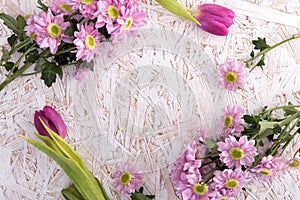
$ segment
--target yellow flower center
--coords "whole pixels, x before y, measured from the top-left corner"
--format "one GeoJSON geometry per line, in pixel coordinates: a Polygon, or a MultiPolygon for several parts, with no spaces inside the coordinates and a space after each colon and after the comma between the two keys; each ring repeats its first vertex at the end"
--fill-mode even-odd
{"type": "Polygon", "coordinates": [[[227,197],[221,197],[220,200],[227,200],[227,197]]]}
{"type": "Polygon", "coordinates": [[[193,185],[193,190],[196,194],[201,195],[205,194],[208,190],[208,186],[205,184],[201,183],[197,183],[193,185]]]}
{"type": "Polygon", "coordinates": [[[130,17],[128,18],[127,18],[125,23],[124,30],[129,30],[132,25],[133,21],[133,19],[134,18],[130,17]]]}
{"type": "Polygon", "coordinates": [[[107,12],[108,16],[114,20],[117,19],[117,18],[119,14],[118,9],[114,6],[109,6],[107,10],[107,12]]]}
{"type": "Polygon", "coordinates": [[[47,30],[48,35],[54,38],[56,38],[60,37],[61,33],[61,29],[58,24],[54,23],[52,23],[48,25],[47,30]]]}
{"type": "Polygon", "coordinates": [[[226,128],[229,128],[232,124],[233,118],[234,120],[233,116],[230,115],[226,116],[226,117],[224,121],[224,124],[226,128]]]}
{"type": "Polygon", "coordinates": [[[235,83],[237,80],[237,74],[234,72],[228,72],[225,74],[225,78],[227,82],[231,83],[235,83]]]}
{"type": "Polygon", "coordinates": [[[82,3],[86,5],[89,5],[93,3],[93,0],[81,0],[81,4],[82,3]]]}
{"type": "Polygon", "coordinates": [[[300,165],[300,161],[294,160],[288,164],[290,165],[288,166],[293,167],[299,167],[300,165]]]}
{"type": "Polygon", "coordinates": [[[71,12],[72,10],[72,9],[69,5],[65,4],[60,4],[60,6],[59,7],[64,10],[68,12],[71,12]]]}
{"type": "Polygon", "coordinates": [[[94,37],[91,35],[89,33],[86,37],[85,41],[85,45],[91,50],[93,50],[95,48],[96,44],[94,37]]]}
{"type": "Polygon", "coordinates": [[[120,183],[124,185],[128,185],[130,183],[132,176],[130,173],[123,173],[120,178],[120,183]]]}
{"type": "Polygon", "coordinates": [[[235,188],[239,186],[239,181],[234,179],[228,179],[230,180],[226,181],[225,186],[230,189],[235,188]]]}
{"type": "Polygon", "coordinates": [[[232,159],[236,160],[240,160],[244,157],[244,153],[243,149],[242,149],[235,147],[233,148],[231,148],[230,151],[230,155],[232,158],[232,159]]]}
{"type": "Polygon", "coordinates": [[[259,172],[260,174],[268,176],[272,175],[272,171],[268,170],[269,169],[265,169],[263,170],[262,170],[259,172]]]}

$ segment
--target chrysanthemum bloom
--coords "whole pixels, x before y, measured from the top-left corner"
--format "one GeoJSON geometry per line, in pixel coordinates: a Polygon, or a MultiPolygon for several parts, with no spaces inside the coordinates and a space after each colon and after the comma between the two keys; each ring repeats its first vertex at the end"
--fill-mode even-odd
{"type": "Polygon", "coordinates": [[[69,4],[72,8],[72,10],[76,10],[79,9],[80,14],[81,14],[85,17],[90,19],[94,19],[95,17],[94,15],[98,8],[97,9],[97,4],[98,0],[70,0],[70,2],[69,4]]]}
{"type": "Polygon", "coordinates": [[[74,75],[75,79],[81,82],[83,82],[87,80],[89,75],[89,72],[92,71],[88,68],[80,66],[76,67],[76,70],[73,75],[74,75]]]}
{"type": "Polygon", "coordinates": [[[255,173],[257,177],[262,179],[263,181],[267,181],[275,177],[280,173],[281,173],[281,169],[283,168],[281,159],[276,158],[270,155],[266,157],[263,157],[259,165],[258,165],[254,168],[250,169],[250,173],[251,172],[255,173]]]}
{"type": "Polygon", "coordinates": [[[224,138],[228,136],[229,135],[234,135],[238,137],[242,134],[241,133],[244,129],[242,125],[244,121],[243,120],[242,118],[245,113],[244,109],[242,107],[234,105],[235,106],[230,106],[229,104],[224,110],[224,114],[221,118],[222,129],[221,136],[224,138]]]}
{"type": "Polygon", "coordinates": [[[209,193],[210,193],[208,185],[207,185],[204,183],[200,182],[199,177],[195,176],[191,176],[187,181],[180,184],[177,188],[178,192],[182,195],[183,200],[209,200],[209,193]]]}
{"type": "Polygon", "coordinates": [[[141,172],[137,171],[131,164],[127,163],[122,165],[119,168],[113,176],[113,183],[115,186],[117,191],[122,194],[125,195],[133,193],[141,187],[142,183],[142,179],[141,172]]]}
{"type": "Polygon", "coordinates": [[[220,152],[220,160],[224,163],[225,163],[228,168],[232,168],[234,167],[239,168],[242,166],[251,166],[254,161],[254,157],[258,154],[256,148],[254,147],[255,141],[253,140],[248,141],[247,136],[243,136],[237,141],[235,137],[231,136],[228,137],[230,138],[226,138],[224,142],[219,142],[217,143],[218,147],[218,151],[220,152]]]}
{"type": "Polygon", "coordinates": [[[244,172],[240,169],[236,169],[234,170],[230,169],[226,169],[222,171],[215,171],[214,173],[213,184],[212,184],[215,189],[220,190],[224,189],[227,191],[225,192],[227,196],[232,197],[236,195],[237,193],[241,191],[244,186],[250,179],[250,176],[249,178],[248,173],[244,172]]]}
{"type": "Polygon", "coordinates": [[[35,25],[37,20],[38,20],[38,16],[34,15],[31,15],[27,17],[27,19],[26,24],[27,24],[24,29],[26,31],[26,35],[33,38],[36,38],[36,33],[35,35],[36,27],[35,25]]]}
{"type": "Polygon", "coordinates": [[[201,176],[199,170],[200,165],[201,167],[201,161],[200,159],[196,159],[196,155],[198,150],[197,147],[198,143],[194,140],[188,147],[186,151],[181,155],[177,158],[172,168],[171,169],[171,179],[174,184],[175,189],[178,189],[179,185],[186,182],[186,178],[190,176],[194,176],[194,175],[198,177],[198,180],[201,176]]]}
{"type": "MultiPolygon", "coordinates": [[[[112,36],[121,34],[122,33],[133,32],[137,31],[140,27],[146,25],[146,14],[142,9],[139,2],[135,0],[130,0],[132,1],[124,1],[124,3],[120,4],[118,8],[118,11],[115,15],[114,13],[115,23],[111,24],[107,24],[107,29],[108,33],[112,35],[112,36]]],[[[120,36],[118,36],[118,40],[120,40],[120,36]]]]}
{"type": "Polygon", "coordinates": [[[94,58],[94,56],[100,53],[100,42],[102,37],[98,31],[99,30],[95,29],[94,25],[95,24],[92,23],[88,24],[79,24],[77,25],[78,31],[75,31],[74,34],[75,38],[76,38],[73,43],[75,44],[77,49],[73,52],[76,52],[76,60],[82,59],[84,62],[85,60],[89,62],[94,58]]]}
{"type": "Polygon", "coordinates": [[[121,4],[120,0],[103,0],[97,2],[97,10],[94,14],[94,15],[97,19],[95,26],[97,28],[103,27],[105,25],[108,27],[112,27],[113,25],[113,24],[119,16],[119,7],[123,4],[121,4]]]}
{"type": "Polygon", "coordinates": [[[70,15],[72,12],[72,6],[70,5],[70,1],[72,0],[55,0],[54,2],[53,0],[49,6],[49,7],[53,12],[53,13],[57,15],[58,14],[64,13],[62,14],[66,15],[70,15]]]}
{"type": "Polygon", "coordinates": [[[243,88],[246,82],[246,78],[248,74],[245,63],[236,61],[229,59],[224,64],[220,64],[218,67],[219,84],[224,86],[223,87],[225,88],[232,91],[235,91],[240,88],[243,88]]]}
{"type": "Polygon", "coordinates": [[[64,31],[66,30],[69,25],[69,22],[65,22],[62,14],[54,16],[51,11],[50,8],[47,12],[43,12],[39,14],[38,18],[35,19],[35,27],[36,41],[40,48],[50,48],[50,52],[54,55],[57,51],[58,47],[61,43],[61,41],[67,42],[71,42],[69,37],[64,35],[64,31]]]}
{"type": "Polygon", "coordinates": [[[60,136],[60,137],[65,138],[67,134],[67,129],[65,124],[61,117],[57,112],[56,110],[49,106],[46,106],[42,109],[44,110],[37,111],[35,112],[34,117],[34,124],[37,130],[40,135],[48,136],[50,137],[49,133],[47,131],[42,124],[40,120],[42,120],[49,128],[60,136]]]}
{"type": "Polygon", "coordinates": [[[233,23],[233,19],[235,15],[233,11],[229,9],[219,5],[213,4],[201,4],[196,12],[195,18],[200,22],[200,28],[207,32],[220,36],[227,36],[228,34],[228,29],[233,23]]]}

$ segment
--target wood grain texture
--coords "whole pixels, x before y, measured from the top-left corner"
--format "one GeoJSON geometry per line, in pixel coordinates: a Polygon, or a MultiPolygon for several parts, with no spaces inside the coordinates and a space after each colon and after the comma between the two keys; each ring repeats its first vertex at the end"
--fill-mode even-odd
{"type": "MultiPolygon", "coordinates": [[[[148,15],[148,24],[136,37],[119,46],[114,57],[109,58],[105,55],[109,47],[104,45],[103,54],[97,61],[94,73],[90,73],[88,82],[78,83],[72,76],[74,68],[65,69],[65,76],[50,88],[45,87],[38,77],[26,77],[17,80],[0,93],[0,199],[63,199],[59,191],[70,184],[68,178],[55,162],[21,139],[18,134],[23,134],[30,137],[35,130],[33,124],[34,111],[40,109],[46,104],[54,107],[60,112],[68,127],[67,141],[78,151],[94,174],[101,180],[112,199],[127,199],[117,194],[112,184],[112,176],[118,164],[125,161],[134,163],[145,172],[144,179],[146,192],[155,194],[157,200],[178,199],[170,181],[169,168],[179,154],[192,139],[197,136],[200,127],[208,129],[211,137],[216,137],[217,125],[222,110],[227,104],[244,106],[250,114],[266,105],[270,107],[289,103],[300,104],[300,40],[293,41],[271,52],[267,57],[265,70],[256,69],[249,75],[249,83],[244,89],[237,92],[228,92],[219,88],[215,81],[216,65],[222,63],[228,58],[247,59],[251,50],[251,40],[257,37],[265,37],[270,44],[274,44],[300,31],[300,2],[296,0],[229,0],[201,1],[201,3],[218,3],[233,9],[236,14],[235,22],[230,29],[229,37],[217,37],[204,32],[194,25],[165,11],[153,0],[142,0],[142,4],[148,15]]],[[[264,183],[253,178],[246,190],[235,199],[254,200],[266,199],[271,200],[283,199],[290,200],[299,200],[300,188],[300,171],[291,171],[275,180],[264,183]]],[[[0,0],[0,11],[15,15],[33,13],[37,12],[35,0],[24,1],[0,0]]],[[[6,38],[11,32],[0,23],[0,45],[6,45],[6,38]]],[[[299,138],[288,149],[287,156],[291,156],[296,148],[300,147],[299,138]]],[[[185,5],[196,8],[199,0],[179,0],[185,5]]],[[[5,70],[0,68],[0,80],[4,79],[5,70]]]]}

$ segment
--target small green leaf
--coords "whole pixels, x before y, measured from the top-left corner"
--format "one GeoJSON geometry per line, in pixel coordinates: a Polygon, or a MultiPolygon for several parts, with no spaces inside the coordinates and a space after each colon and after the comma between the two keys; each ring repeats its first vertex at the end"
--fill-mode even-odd
{"type": "Polygon", "coordinates": [[[0,14],[0,20],[1,18],[4,22],[4,26],[5,25],[10,29],[17,35],[18,35],[24,30],[20,30],[18,26],[17,20],[11,16],[7,14],[3,13],[0,14]]]}
{"type": "Polygon", "coordinates": [[[262,66],[265,66],[264,57],[265,56],[262,56],[258,63],[255,65],[258,66],[262,68],[262,66]]]}
{"type": "Polygon", "coordinates": [[[8,49],[2,46],[2,50],[0,51],[2,51],[1,64],[2,65],[7,62],[9,61],[10,57],[10,55],[8,49]]]}
{"type": "Polygon", "coordinates": [[[257,40],[253,40],[252,42],[255,46],[254,49],[259,49],[257,50],[263,51],[263,50],[268,48],[271,46],[267,45],[266,40],[264,37],[263,39],[259,37],[258,38],[257,40]]]}
{"type": "Polygon", "coordinates": [[[216,147],[217,143],[215,140],[208,138],[205,140],[205,146],[206,144],[207,148],[212,148],[216,147]]]}
{"type": "Polygon", "coordinates": [[[56,77],[57,73],[62,79],[62,68],[58,66],[54,63],[49,63],[47,67],[42,71],[42,74],[41,79],[45,81],[43,82],[49,87],[54,83],[56,82],[56,77]]]}
{"type": "Polygon", "coordinates": [[[35,63],[35,67],[34,70],[37,71],[43,71],[50,63],[49,61],[42,57],[38,57],[40,58],[38,59],[36,65],[35,63]]]}
{"type": "MultiPolygon", "coordinates": [[[[6,70],[9,71],[13,69],[15,64],[12,62],[8,62],[4,65],[6,70]]],[[[14,74],[17,70],[17,69],[16,67],[13,71],[14,74]]]]}
{"type": "Polygon", "coordinates": [[[84,200],[84,199],[80,193],[74,185],[75,184],[71,184],[68,188],[63,189],[62,192],[63,195],[66,200],[84,200]]]}
{"type": "Polygon", "coordinates": [[[188,11],[186,7],[185,7],[181,4],[175,0],[156,0],[159,4],[167,10],[176,15],[182,17],[195,23],[199,25],[200,25],[200,22],[191,15],[188,11]]]}
{"type": "Polygon", "coordinates": [[[33,63],[37,62],[39,58],[38,51],[36,50],[34,50],[30,52],[26,55],[26,62],[33,63]]]}
{"type": "Polygon", "coordinates": [[[24,28],[26,25],[26,21],[24,17],[20,15],[18,15],[16,19],[17,23],[18,31],[19,29],[22,33],[24,29],[24,28]]]}
{"type": "Polygon", "coordinates": [[[253,116],[249,115],[244,115],[243,118],[246,123],[255,125],[256,124],[260,121],[258,120],[253,116]]]}
{"type": "Polygon", "coordinates": [[[250,55],[253,59],[254,55],[254,51],[252,50],[250,54],[250,55]]]}
{"type": "Polygon", "coordinates": [[[10,47],[14,47],[17,42],[17,38],[19,38],[14,34],[13,33],[10,37],[9,36],[7,40],[10,46],[10,47]]]}

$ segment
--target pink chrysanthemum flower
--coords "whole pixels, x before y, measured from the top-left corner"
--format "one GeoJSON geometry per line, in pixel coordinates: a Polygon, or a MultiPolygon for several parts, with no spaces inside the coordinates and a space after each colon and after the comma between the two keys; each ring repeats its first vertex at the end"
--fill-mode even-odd
{"type": "Polygon", "coordinates": [[[227,191],[222,193],[224,193],[228,196],[231,197],[235,196],[237,193],[241,191],[244,186],[250,179],[250,178],[246,172],[244,172],[240,169],[236,169],[234,170],[230,169],[226,169],[222,171],[215,171],[213,181],[214,181],[212,185],[215,189],[220,190],[224,189],[227,191]]]}
{"type": "Polygon", "coordinates": [[[225,88],[232,91],[235,91],[239,88],[243,88],[246,82],[246,78],[248,74],[245,63],[236,61],[229,59],[224,64],[220,64],[218,68],[219,84],[221,85],[225,88]]]}
{"type": "Polygon", "coordinates": [[[146,25],[146,14],[142,9],[139,2],[135,0],[128,0],[121,4],[118,9],[118,16],[115,21],[117,23],[115,23],[111,25],[107,24],[107,30],[109,34],[114,35],[120,34],[126,32],[133,32],[137,31],[140,27],[146,25]]]}
{"type": "Polygon", "coordinates": [[[100,53],[100,42],[102,37],[98,31],[99,30],[95,29],[94,25],[95,24],[91,23],[89,24],[79,24],[77,25],[78,31],[74,31],[74,35],[76,38],[73,43],[75,44],[77,48],[74,52],[76,52],[76,60],[82,59],[84,62],[85,60],[89,62],[94,58],[94,56],[100,53]]]}
{"type": "Polygon", "coordinates": [[[56,0],[52,1],[49,7],[52,11],[53,13],[57,15],[63,13],[65,15],[70,15],[72,12],[72,6],[70,5],[70,1],[72,0],[56,0]]]}
{"type": "Polygon", "coordinates": [[[249,170],[254,173],[255,173],[257,177],[261,178],[263,181],[267,181],[275,177],[281,172],[283,168],[283,161],[270,155],[266,157],[263,157],[259,165],[252,169],[249,170]]]}
{"type": "Polygon", "coordinates": [[[64,31],[66,30],[69,25],[69,22],[65,22],[62,14],[54,16],[51,11],[50,9],[46,12],[44,12],[40,13],[38,17],[34,19],[35,25],[36,43],[42,48],[50,48],[50,53],[55,54],[58,48],[58,47],[61,43],[61,41],[67,42],[71,42],[70,38],[69,37],[64,35],[64,31]]]}
{"type": "Polygon", "coordinates": [[[38,19],[38,16],[34,15],[29,15],[31,16],[27,16],[27,20],[26,22],[27,24],[24,29],[26,31],[26,35],[33,38],[36,38],[36,33],[35,35],[36,27],[35,25],[38,19]]]}
{"type": "Polygon", "coordinates": [[[186,151],[181,155],[177,158],[171,170],[171,177],[172,181],[174,184],[175,189],[178,189],[178,186],[184,182],[186,182],[186,178],[190,176],[191,175],[195,175],[199,177],[200,178],[201,176],[199,172],[199,168],[201,165],[201,160],[197,159],[196,158],[197,150],[198,152],[197,145],[198,145],[196,141],[193,141],[188,147],[186,151]]]}
{"type": "Polygon", "coordinates": [[[204,183],[200,182],[201,180],[202,179],[197,176],[190,176],[187,180],[186,182],[182,182],[177,188],[178,192],[182,195],[182,199],[185,200],[209,200],[209,195],[210,191],[209,190],[209,186],[204,183]]]}
{"type": "Polygon", "coordinates": [[[141,172],[137,171],[131,164],[127,163],[122,165],[119,168],[113,176],[113,183],[115,186],[117,191],[122,194],[125,195],[133,193],[141,187],[142,183],[142,179],[141,172]]]}
{"type": "Polygon", "coordinates": [[[119,16],[119,7],[123,4],[121,4],[120,0],[102,0],[97,3],[97,10],[94,15],[97,19],[95,26],[97,28],[103,27],[105,25],[108,27],[113,27],[113,24],[119,16]]]}
{"type": "Polygon", "coordinates": [[[238,106],[234,105],[236,106],[227,106],[224,110],[224,114],[221,118],[222,129],[221,136],[224,138],[228,136],[229,135],[234,135],[238,137],[242,134],[241,133],[244,129],[242,125],[244,122],[242,118],[245,113],[244,109],[242,107],[238,106]]]}
{"type": "Polygon", "coordinates": [[[76,10],[78,9],[80,13],[81,14],[85,17],[90,19],[94,19],[95,17],[94,15],[98,8],[97,9],[97,4],[98,0],[70,0],[70,1],[69,5],[72,6],[72,10],[76,10]]]}
{"type": "Polygon", "coordinates": [[[224,163],[225,163],[228,168],[235,168],[233,167],[239,168],[242,166],[251,166],[254,161],[254,157],[258,154],[256,148],[254,147],[255,141],[253,140],[248,141],[247,136],[243,136],[237,141],[235,137],[231,136],[228,137],[230,138],[226,138],[224,142],[219,142],[217,143],[218,147],[218,151],[220,152],[220,160],[224,163]]]}

